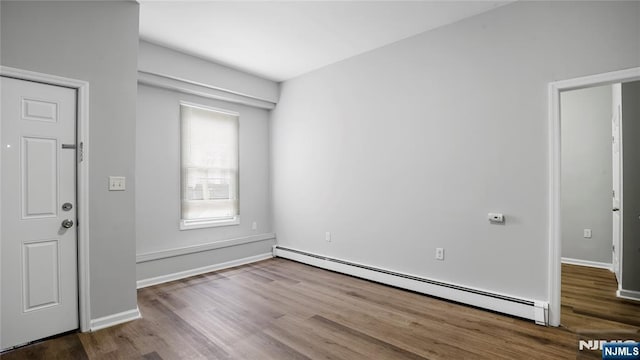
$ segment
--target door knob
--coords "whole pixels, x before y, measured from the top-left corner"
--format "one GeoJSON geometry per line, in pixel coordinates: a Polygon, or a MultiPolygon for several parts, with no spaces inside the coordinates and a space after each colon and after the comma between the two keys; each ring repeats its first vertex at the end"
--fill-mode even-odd
{"type": "Polygon", "coordinates": [[[72,227],[74,224],[74,222],[73,221],[69,219],[66,219],[62,221],[62,227],[67,229],[72,227]]]}
{"type": "Polygon", "coordinates": [[[621,210],[618,208],[614,208],[611,210],[615,212],[621,210]]]}

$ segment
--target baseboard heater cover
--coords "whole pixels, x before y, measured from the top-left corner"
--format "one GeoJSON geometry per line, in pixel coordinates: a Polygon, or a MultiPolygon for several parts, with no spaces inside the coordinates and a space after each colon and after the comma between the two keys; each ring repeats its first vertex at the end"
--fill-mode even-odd
{"type": "Polygon", "coordinates": [[[548,302],[530,300],[467,287],[379,268],[302,251],[276,245],[272,248],[274,257],[279,257],[338,272],[389,285],[425,294],[470,305],[535,321],[539,325],[548,325],[548,302]]]}

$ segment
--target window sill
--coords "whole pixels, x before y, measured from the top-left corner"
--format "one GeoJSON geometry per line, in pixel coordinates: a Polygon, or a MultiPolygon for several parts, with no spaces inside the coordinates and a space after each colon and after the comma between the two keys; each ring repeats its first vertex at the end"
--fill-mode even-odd
{"type": "Polygon", "coordinates": [[[240,220],[239,215],[231,218],[217,219],[183,220],[180,221],[180,230],[186,230],[197,229],[218,227],[225,226],[236,225],[240,224],[240,220]]]}

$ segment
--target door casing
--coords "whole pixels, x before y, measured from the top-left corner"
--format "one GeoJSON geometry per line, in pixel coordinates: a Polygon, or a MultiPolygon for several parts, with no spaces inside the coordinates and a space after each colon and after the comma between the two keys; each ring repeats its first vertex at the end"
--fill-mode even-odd
{"type": "MultiPolygon", "coordinates": [[[[77,186],[76,192],[77,200],[77,218],[78,226],[77,230],[78,240],[78,295],[80,331],[85,332],[90,330],[91,315],[90,306],[90,290],[89,223],[89,130],[89,83],[85,81],[52,75],[25,70],[0,65],[0,76],[13,78],[76,89],[77,98],[76,143],[80,161],[76,162],[77,186]]],[[[0,161],[0,175],[2,170],[2,165],[0,161]]]]}
{"type": "MultiPolygon", "coordinates": [[[[560,95],[561,91],[574,90],[603,85],[640,80],[640,67],[553,82],[548,85],[549,110],[548,119],[548,172],[549,176],[548,183],[549,192],[548,213],[549,265],[548,279],[549,325],[554,326],[560,326],[561,300],[561,218],[560,203],[561,193],[560,180],[561,168],[560,95]]],[[[622,255],[622,242],[618,252],[622,255]]],[[[622,258],[620,258],[620,268],[622,265],[622,258]]]]}

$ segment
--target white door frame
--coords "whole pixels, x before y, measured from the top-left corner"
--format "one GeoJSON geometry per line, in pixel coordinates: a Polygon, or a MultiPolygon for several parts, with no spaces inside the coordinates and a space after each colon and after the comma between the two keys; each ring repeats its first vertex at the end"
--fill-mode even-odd
{"type": "Polygon", "coordinates": [[[560,326],[561,298],[561,214],[560,210],[561,158],[560,93],[564,91],[623,82],[640,80],[640,67],[554,82],[549,83],[548,90],[549,104],[548,127],[549,157],[549,222],[548,226],[549,248],[549,290],[549,325],[554,326],[560,326]]]}
{"type": "Polygon", "coordinates": [[[78,274],[79,314],[80,330],[84,332],[89,331],[91,318],[90,301],[89,230],[89,141],[89,82],[51,75],[4,66],[0,66],[0,76],[32,81],[75,89],[77,93],[77,108],[76,137],[77,153],[81,160],[76,162],[77,184],[76,196],[78,225],[78,274]]]}

